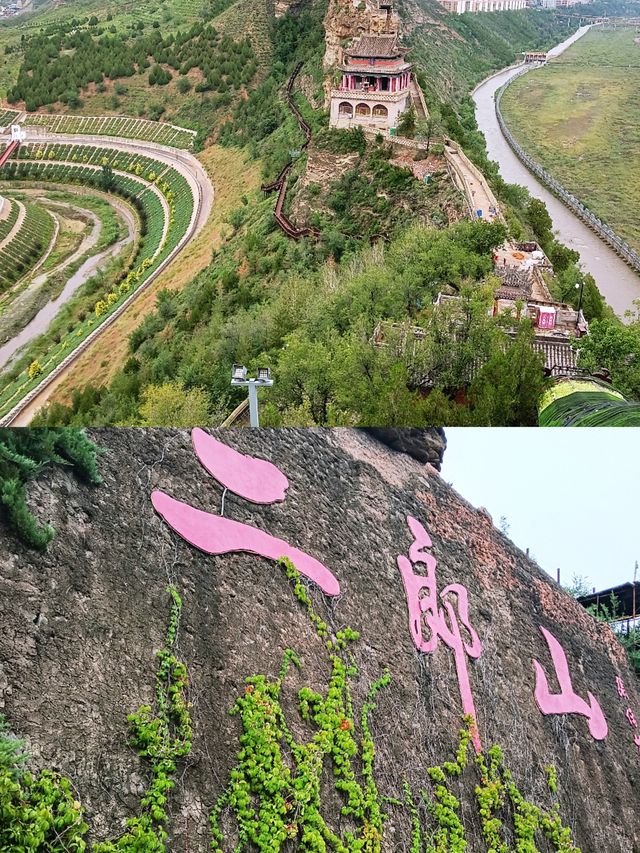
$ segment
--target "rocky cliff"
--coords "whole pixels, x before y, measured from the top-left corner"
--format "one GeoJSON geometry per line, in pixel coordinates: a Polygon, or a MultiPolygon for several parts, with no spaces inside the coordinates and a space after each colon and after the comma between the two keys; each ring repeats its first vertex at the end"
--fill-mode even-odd
{"type": "Polygon", "coordinates": [[[342,51],[343,43],[365,32],[377,33],[390,32],[398,32],[400,23],[396,12],[389,14],[386,8],[380,8],[379,0],[333,0],[329,0],[329,4],[325,19],[326,49],[324,61],[325,69],[333,68],[342,61],[342,51]]]}
{"type": "Polygon", "coordinates": [[[487,514],[468,505],[435,470],[360,431],[242,431],[217,434],[225,445],[277,465],[259,468],[220,449],[199,463],[187,431],[114,430],[91,433],[101,446],[102,486],[85,486],[61,470],[46,472],[30,487],[31,506],[58,533],[45,554],[26,550],[0,525],[0,707],[14,732],[27,738],[34,768],[53,767],[71,779],[94,839],[118,838],[149,787],[150,758],[128,744],[127,715],[146,704],[162,717],[158,702],[167,678],[156,681],[156,652],[166,646],[167,627],[178,627],[171,652],[187,666],[188,689],[183,710],[191,719],[190,750],[177,761],[167,808],[168,847],[174,851],[206,851],[213,837],[219,849],[412,851],[430,849],[453,850],[486,851],[500,835],[511,850],[527,831],[537,844],[519,850],[639,851],[638,795],[640,760],[632,721],[640,715],[640,689],[621,648],[607,627],[595,621],[493,526],[487,514]],[[199,549],[217,538],[222,511],[225,541],[254,552],[213,556],[199,549]],[[258,553],[291,554],[302,581],[293,572],[258,553]],[[182,601],[181,622],[171,622],[168,583],[182,601]],[[467,761],[455,758],[465,710],[467,761]],[[193,525],[176,500],[205,511],[193,525]],[[484,757],[475,762],[470,734],[484,757]],[[283,540],[278,545],[251,527],[283,540]]]}

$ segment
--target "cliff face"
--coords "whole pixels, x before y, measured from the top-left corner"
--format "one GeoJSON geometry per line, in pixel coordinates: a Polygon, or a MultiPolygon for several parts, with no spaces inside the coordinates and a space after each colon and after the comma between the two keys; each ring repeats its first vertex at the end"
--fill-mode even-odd
{"type": "Polygon", "coordinates": [[[325,20],[326,48],[324,61],[325,69],[331,69],[342,61],[342,40],[349,40],[365,32],[380,33],[393,31],[397,33],[399,25],[399,18],[394,12],[389,19],[386,9],[380,9],[378,0],[330,0],[325,20]]]}
{"type": "MultiPolygon", "coordinates": [[[[415,837],[404,791],[432,790],[426,769],[453,757],[465,701],[473,700],[482,748],[498,742],[521,794],[550,811],[554,800],[581,850],[623,853],[639,849],[640,821],[637,806],[640,759],[626,709],[640,716],[640,690],[617,641],[494,528],[487,514],[468,505],[428,466],[390,448],[362,431],[244,431],[219,433],[225,444],[275,463],[290,481],[285,501],[263,506],[226,492],[224,516],[269,532],[321,562],[340,585],[341,596],[323,595],[313,581],[305,582],[315,609],[332,634],[348,625],[361,633],[349,646],[358,672],[350,671],[352,713],[340,711],[336,731],[360,730],[360,712],[371,685],[389,668],[391,682],[378,692],[369,723],[375,748],[375,779],[387,818],[378,842],[384,851],[410,851],[415,837]],[[409,515],[431,536],[437,588],[460,583],[469,595],[466,615],[460,587],[456,606],[446,615],[444,600],[410,630],[404,582],[396,557],[420,579],[432,564],[416,562],[420,531],[409,515]],[[569,669],[574,713],[542,715],[535,698],[535,658],[547,677],[551,694],[560,691],[543,627],[561,644],[569,669]],[[557,794],[547,788],[544,767],[557,769],[557,794]],[[608,730],[605,738],[596,708],[601,709],[608,730]],[[422,630],[422,652],[415,644],[422,630]]],[[[173,583],[184,600],[176,652],[188,667],[193,734],[191,754],[179,764],[176,789],[170,795],[169,847],[176,851],[210,849],[209,815],[236,764],[243,717],[227,715],[238,697],[251,697],[261,683],[244,681],[259,672],[276,681],[287,648],[301,659],[284,678],[281,701],[293,739],[307,742],[321,724],[299,714],[297,692],[305,686],[325,697],[331,670],[329,654],[279,565],[246,552],[211,557],[186,542],[152,509],[153,489],[219,516],[224,491],[197,460],[187,431],[114,430],[91,433],[105,451],[100,461],[104,484],[94,489],[59,471],[46,473],[31,486],[30,501],[40,518],[50,520],[58,534],[45,554],[27,551],[0,525],[0,706],[15,733],[27,736],[35,767],[55,767],[71,778],[96,838],[119,835],[126,817],[137,814],[149,767],[127,743],[126,715],[154,698],[155,651],[162,646],[169,616],[167,582],[173,583]]],[[[486,851],[470,767],[450,785],[463,804],[460,814],[470,851],[486,851]]],[[[336,792],[327,754],[319,790],[322,818],[341,836],[356,819],[339,815],[345,793],[336,792]]],[[[239,838],[228,814],[221,819],[229,850],[239,838]]],[[[437,829],[437,820],[420,805],[419,816],[429,834],[437,829]]],[[[292,816],[287,831],[294,840],[299,827],[292,816]]],[[[292,753],[283,745],[283,761],[290,767],[292,753]]],[[[513,841],[506,809],[504,833],[513,841]]],[[[539,850],[556,849],[539,837],[539,850]]],[[[299,850],[299,838],[282,849],[299,850]]],[[[428,598],[435,590],[426,586],[419,595],[428,598]]]]}

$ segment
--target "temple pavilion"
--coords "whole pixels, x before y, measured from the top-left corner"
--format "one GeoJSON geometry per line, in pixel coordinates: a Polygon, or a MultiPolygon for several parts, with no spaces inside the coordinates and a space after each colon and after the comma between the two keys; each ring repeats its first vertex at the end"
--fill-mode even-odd
{"type": "Polygon", "coordinates": [[[383,130],[389,130],[396,127],[400,115],[412,104],[412,65],[405,60],[406,50],[399,45],[397,34],[363,34],[344,52],[343,63],[338,67],[342,77],[339,87],[331,90],[330,126],[340,128],[360,126],[383,130]]]}

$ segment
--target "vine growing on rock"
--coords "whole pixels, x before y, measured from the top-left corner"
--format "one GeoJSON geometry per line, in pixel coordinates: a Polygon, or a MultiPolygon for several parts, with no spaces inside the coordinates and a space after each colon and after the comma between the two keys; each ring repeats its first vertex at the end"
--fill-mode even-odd
{"type": "Polygon", "coordinates": [[[82,853],[86,848],[84,837],[89,828],[84,821],[81,805],[76,799],[70,781],[59,774],[45,769],[36,774],[27,771],[25,767],[28,758],[23,741],[11,735],[4,719],[0,713],[0,850],[24,853],[82,853]]]}
{"type": "Polygon", "coordinates": [[[186,665],[176,657],[174,650],[183,602],[176,588],[170,585],[167,590],[171,596],[171,615],[164,646],[157,652],[158,663],[155,692],[155,708],[145,704],[128,717],[131,735],[131,743],[150,764],[151,776],[147,790],[141,801],[140,814],[127,820],[127,832],[115,841],[108,841],[94,845],[94,853],[164,853],[167,834],[165,827],[168,820],[167,804],[169,794],[175,786],[174,779],[178,761],[190,752],[192,731],[188,697],[188,677],[186,665]]]}
{"type": "MultiPolygon", "coordinates": [[[[459,795],[471,784],[462,774],[470,766],[475,773],[474,799],[488,853],[537,853],[536,836],[542,836],[555,853],[579,853],[569,829],[563,826],[557,801],[548,811],[526,800],[517,787],[497,745],[469,760],[473,718],[465,717],[454,758],[426,770],[433,789],[421,790],[418,802],[406,779],[399,797],[380,794],[374,773],[375,745],[369,719],[376,706],[376,696],[391,680],[388,670],[371,686],[356,724],[350,682],[359,673],[350,646],[360,635],[348,627],[331,637],[327,623],[316,613],[307,590],[294,566],[286,558],[279,561],[291,583],[295,597],[305,609],[316,632],[328,651],[331,669],[326,693],[304,687],[297,692],[299,719],[314,726],[314,735],[306,742],[294,737],[280,697],[290,666],[302,666],[294,650],[286,649],[277,679],[258,674],[247,678],[243,692],[230,712],[241,719],[240,749],[227,786],[211,812],[212,850],[219,853],[230,836],[235,837],[234,853],[249,850],[278,853],[287,843],[309,853],[381,853],[386,816],[383,804],[401,809],[410,820],[410,853],[465,853],[468,847],[459,798],[450,790],[455,780],[461,783],[459,795]],[[340,806],[340,814],[350,828],[340,833],[330,827],[322,812],[323,791],[333,803],[336,795],[322,788],[323,772],[329,769],[340,806]],[[504,838],[514,839],[513,849],[504,838]],[[235,832],[229,827],[233,819],[236,825],[235,832]]],[[[557,793],[557,775],[554,767],[544,767],[550,795],[557,793]]]]}
{"type": "Polygon", "coordinates": [[[233,815],[238,828],[237,852],[248,848],[275,853],[288,841],[295,842],[298,850],[316,853],[330,849],[343,853],[380,853],[385,816],[374,776],[375,747],[368,719],[376,706],[376,695],[391,682],[388,671],[372,684],[360,713],[358,735],[350,685],[358,670],[348,646],[359,638],[358,633],[347,628],[330,637],[327,624],[318,616],[296,569],[288,560],[280,560],[292,585],[294,594],[306,610],[318,636],[323,640],[329,655],[331,670],[326,695],[304,687],[298,693],[298,709],[302,720],[313,725],[315,732],[309,741],[301,742],[295,738],[287,722],[280,698],[284,680],[291,665],[300,667],[300,661],[293,650],[287,650],[278,677],[272,681],[263,675],[247,677],[244,693],[236,701],[231,713],[240,717],[242,727],[237,766],[231,771],[229,783],[211,813],[212,849],[220,852],[226,836],[221,827],[225,811],[233,815]],[[325,764],[331,766],[334,787],[341,803],[341,814],[352,827],[340,834],[331,829],[321,812],[321,782],[325,764]]]}
{"type": "MultiPolygon", "coordinates": [[[[164,853],[168,836],[165,827],[168,820],[168,797],[175,784],[174,779],[178,761],[190,752],[191,744],[190,704],[187,697],[188,679],[186,665],[176,657],[174,650],[182,607],[181,599],[175,587],[168,586],[171,599],[171,614],[164,645],[157,653],[158,663],[155,685],[155,708],[145,704],[128,717],[132,744],[143,758],[149,761],[151,770],[148,788],[141,801],[140,814],[127,820],[126,832],[116,839],[93,844],[93,853],[164,853]]],[[[0,850],[18,853],[83,853],[88,847],[84,837],[90,828],[84,821],[81,803],[76,799],[70,780],[45,768],[35,776],[23,769],[28,757],[22,741],[10,735],[6,723],[0,714],[0,850]]]]}
{"type": "MultiPolygon", "coordinates": [[[[539,853],[536,836],[541,834],[556,853],[581,853],[574,844],[571,830],[562,824],[558,801],[548,811],[526,800],[514,782],[512,774],[505,765],[502,750],[497,744],[475,757],[475,767],[481,778],[475,786],[475,799],[481,823],[483,837],[489,853],[539,853]],[[506,819],[512,820],[510,830],[515,843],[513,848],[505,839],[506,819]]],[[[473,720],[467,717],[461,732],[455,760],[428,769],[428,774],[435,786],[433,803],[427,791],[421,793],[428,811],[435,819],[437,825],[425,853],[464,853],[467,849],[464,826],[459,816],[460,803],[450,790],[450,781],[461,776],[467,764],[473,720]]],[[[557,791],[557,776],[554,766],[545,767],[548,789],[553,796],[557,791]]],[[[414,839],[416,830],[414,816],[414,839]]]]}

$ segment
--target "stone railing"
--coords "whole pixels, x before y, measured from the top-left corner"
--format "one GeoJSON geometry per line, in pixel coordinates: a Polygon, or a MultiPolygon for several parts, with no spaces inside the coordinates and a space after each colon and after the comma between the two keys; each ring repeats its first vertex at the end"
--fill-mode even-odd
{"type": "Polygon", "coordinates": [[[496,116],[501,130],[507,142],[520,161],[561,201],[636,272],[640,273],[640,255],[632,248],[604,222],[594,214],[576,197],[565,188],[525,151],[515,139],[507,126],[502,114],[500,107],[502,97],[508,86],[516,79],[529,71],[531,67],[525,67],[508,81],[496,92],[495,101],[496,116]]]}
{"type": "Polygon", "coordinates": [[[338,88],[331,90],[331,98],[343,98],[358,99],[366,101],[389,102],[394,102],[408,95],[409,89],[405,88],[395,92],[338,88]]]}

